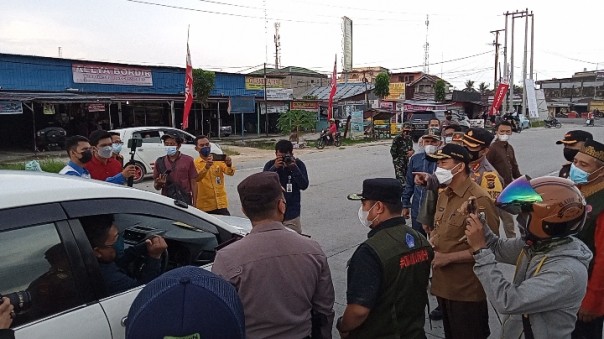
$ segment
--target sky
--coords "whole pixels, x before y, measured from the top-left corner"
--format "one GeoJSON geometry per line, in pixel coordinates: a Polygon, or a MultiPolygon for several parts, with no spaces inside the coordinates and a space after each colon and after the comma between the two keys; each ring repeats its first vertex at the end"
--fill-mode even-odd
{"type": "MultiPolygon", "coordinates": [[[[424,62],[424,46],[427,36],[429,44],[429,73],[441,76],[461,90],[467,80],[493,85],[495,52],[493,31],[505,28],[505,12],[528,9],[534,13],[534,73],[537,80],[570,77],[576,71],[604,69],[604,45],[599,42],[604,1],[575,0],[562,6],[549,1],[448,1],[440,0],[418,1],[386,0],[363,1],[357,0],[57,0],[0,0],[0,53],[35,55],[57,57],[60,46],[64,58],[152,65],[185,66],[187,30],[190,26],[189,39],[193,67],[230,72],[248,72],[262,67],[263,63],[274,64],[274,22],[280,22],[281,48],[281,65],[305,67],[326,74],[332,73],[335,54],[338,60],[338,72],[341,72],[342,42],[341,16],[353,19],[353,67],[381,66],[395,71],[422,71],[424,62]],[[429,18],[428,31],[425,24],[427,14],[429,18]]],[[[524,46],[524,19],[515,19],[514,70],[515,84],[522,78],[522,61],[524,46]]],[[[503,70],[503,31],[500,36],[500,63],[503,70]]],[[[508,57],[511,54],[511,19],[509,19],[508,57]]],[[[530,54],[530,22],[528,49],[530,54]]]]}

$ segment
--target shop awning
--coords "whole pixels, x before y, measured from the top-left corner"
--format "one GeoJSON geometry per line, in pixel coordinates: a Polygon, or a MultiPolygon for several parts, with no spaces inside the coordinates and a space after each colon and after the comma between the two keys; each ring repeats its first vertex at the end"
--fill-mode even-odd
{"type": "Polygon", "coordinates": [[[129,94],[89,94],[67,93],[38,93],[16,92],[0,92],[0,100],[28,102],[36,102],[56,104],[75,103],[106,103],[132,101],[133,102],[162,102],[169,101],[184,102],[184,95],[151,95],[129,94]]]}

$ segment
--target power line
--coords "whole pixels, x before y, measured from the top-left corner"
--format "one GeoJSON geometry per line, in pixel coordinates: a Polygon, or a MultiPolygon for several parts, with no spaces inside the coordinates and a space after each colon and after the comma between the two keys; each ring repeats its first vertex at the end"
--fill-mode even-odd
{"type": "MultiPolygon", "coordinates": [[[[463,57],[437,62],[431,63],[428,65],[436,65],[441,64],[458,61],[467,59],[487,54],[492,53],[492,51],[489,51],[485,52],[463,57]]],[[[391,68],[391,71],[397,70],[401,70],[405,69],[422,67],[425,65],[423,64],[419,64],[421,65],[410,66],[395,68],[391,68]]]]}

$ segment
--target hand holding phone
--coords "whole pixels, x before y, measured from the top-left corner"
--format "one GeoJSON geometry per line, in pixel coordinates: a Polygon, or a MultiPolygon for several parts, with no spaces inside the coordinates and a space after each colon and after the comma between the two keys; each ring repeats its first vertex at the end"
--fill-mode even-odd
{"type": "Polygon", "coordinates": [[[477,209],[476,204],[476,198],[474,197],[470,197],[467,204],[466,210],[468,215],[471,214],[476,214],[477,209]]]}

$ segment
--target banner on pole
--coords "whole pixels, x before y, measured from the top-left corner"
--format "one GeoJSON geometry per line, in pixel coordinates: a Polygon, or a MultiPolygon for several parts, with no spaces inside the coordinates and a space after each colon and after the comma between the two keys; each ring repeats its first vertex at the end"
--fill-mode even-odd
{"type": "Polygon", "coordinates": [[[183,115],[182,128],[187,130],[188,126],[189,115],[193,101],[193,79],[192,66],[189,47],[188,40],[187,42],[186,70],[185,83],[185,99],[183,115]]]}
{"type": "Polygon", "coordinates": [[[489,111],[489,115],[492,116],[496,115],[499,110],[509,88],[509,85],[506,83],[500,83],[495,94],[491,108],[489,111]]]}
{"type": "Polygon", "coordinates": [[[532,118],[539,118],[539,114],[536,97],[534,82],[532,79],[526,79],[525,82],[525,88],[526,92],[527,104],[529,112],[529,117],[532,118]]]}

